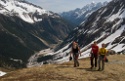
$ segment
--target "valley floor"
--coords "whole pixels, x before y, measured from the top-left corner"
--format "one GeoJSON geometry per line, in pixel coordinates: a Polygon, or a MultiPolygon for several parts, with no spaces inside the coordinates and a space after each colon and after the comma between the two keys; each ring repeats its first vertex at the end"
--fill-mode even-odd
{"type": "Polygon", "coordinates": [[[79,60],[80,62],[80,66],[76,68],[73,67],[73,62],[71,61],[66,63],[60,64],[56,64],[44,65],[40,67],[27,68],[14,71],[9,72],[4,76],[0,77],[0,81],[124,81],[125,79],[125,55],[110,55],[109,57],[108,55],[109,62],[104,66],[106,66],[104,71],[100,71],[88,69],[90,68],[90,62],[88,58],[87,59],[83,59],[79,60]]]}

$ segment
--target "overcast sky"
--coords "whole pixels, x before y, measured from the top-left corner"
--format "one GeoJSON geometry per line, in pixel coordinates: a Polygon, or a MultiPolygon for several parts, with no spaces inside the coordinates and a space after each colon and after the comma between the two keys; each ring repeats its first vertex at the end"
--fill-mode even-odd
{"type": "Polygon", "coordinates": [[[98,3],[97,2],[112,1],[110,0],[27,0],[27,1],[39,6],[40,6],[45,9],[49,11],[58,12],[56,13],[66,11],[73,10],[77,8],[81,8],[87,4],[88,4],[94,1],[94,2],[98,3]]]}

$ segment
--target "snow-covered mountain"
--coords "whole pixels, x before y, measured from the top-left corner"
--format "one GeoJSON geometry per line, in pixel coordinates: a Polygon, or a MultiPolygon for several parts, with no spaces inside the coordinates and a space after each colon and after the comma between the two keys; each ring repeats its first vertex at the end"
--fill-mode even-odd
{"type": "Polygon", "coordinates": [[[25,1],[26,0],[1,0],[0,5],[0,13],[1,13],[5,15],[13,16],[17,16],[23,20],[29,23],[33,23],[37,22],[42,21],[42,15],[48,15],[46,16],[53,15],[54,15],[55,16],[52,17],[60,17],[57,15],[55,15],[51,12],[47,11],[46,10],[41,8],[42,7],[37,6],[25,1]]]}
{"type": "MultiPolygon", "coordinates": [[[[58,51],[57,51],[49,56],[51,56],[51,60],[50,57],[46,61],[49,63],[53,62],[57,63],[61,63],[64,62],[69,61],[69,57],[70,47],[73,40],[74,42],[74,40],[78,42],[82,52],[82,56],[80,58],[88,57],[90,53],[90,48],[93,41],[97,41],[100,48],[101,46],[101,44],[104,43],[106,44],[106,47],[109,51],[110,53],[112,50],[115,51],[117,53],[121,53],[125,54],[125,1],[123,0],[114,0],[107,4],[107,6],[101,8],[96,11],[97,12],[92,13],[86,21],[78,27],[74,29],[74,31],[70,33],[66,40],[58,47],[58,51]]],[[[42,57],[40,58],[44,58],[46,57],[42,57]]]]}
{"type": "Polygon", "coordinates": [[[24,0],[0,0],[0,41],[0,63],[2,67],[3,65],[1,64],[6,64],[6,66],[18,67],[20,63],[23,64],[24,67],[27,62],[29,57],[33,54],[43,49],[49,48],[51,47],[52,49],[54,45],[60,43],[64,38],[68,36],[68,33],[72,30],[72,26],[71,26],[66,22],[57,14],[46,10],[40,7],[30,3],[24,0]],[[14,60],[14,64],[13,62],[14,60]]]}
{"type": "Polygon", "coordinates": [[[94,12],[100,8],[106,5],[107,5],[108,2],[102,2],[104,3],[98,2],[100,3],[91,2],[93,3],[88,4],[82,8],[80,9],[81,8],[77,8],[77,9],[66,12],[64,12],[60,13],[61,16],[68,21],[77,26],[78,25],[82,23],[94,12]]]}
{"type": "Polygon", "coordinates": [[[124,44],[125,46],[124,32],[125,34],[124,30],[125,26],[124,22],[125,24],[125,1],[121,0],[114,0],[112,1],[108,4],[108,5],[97,10],[96,12],[92,13],[86,21],[86,22],[82,24],[78,27],[74,29],[74,30],[69,36],[66,40],[64,44],[68,43],[74,40],[78,41],[78,44],[79,42],[81,48],[85,47],[85,46],[89,48],[89,46],[92,42],[96,40],[99,44],[99,45],[103,43],[106,43],[107,44],[107,48],[110,49],[117,51],[115,52],[120,52],[124,50],[125,49],[124,44]]]}

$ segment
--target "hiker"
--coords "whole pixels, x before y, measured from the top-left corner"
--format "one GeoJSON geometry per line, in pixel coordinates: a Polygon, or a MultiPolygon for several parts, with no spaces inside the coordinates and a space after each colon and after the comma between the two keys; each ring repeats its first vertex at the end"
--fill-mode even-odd
{"type": "Polygon", "coordinates": [[[99,50],[99,46],[98,48],[97,43],[96,40],[92,45],[91,49],[92,47],[91,51],[90,55],[91,53],[90,61],[91,59],[91,68],[92,70],[94,66],[96,69],[97,65],[97,62],[99,50]],[[95,62],[92,61],[96,60],[95,61],[95,62]]]}
{"type": "Polygon", "coordinates": [[[98,63],[99,61],[99,66],[98,71],[103,70],[104,70],[105,63],[105,59],[106,57],[107,51],[105,47],[105,44],[103,43],[101,48],[99,50],[99,58],[98,63]],[[102,69],[100,65],[101,64],[101,60],[102,62],[102,69]]]}
{"type": "Polygon", "coordinates": [[[78,43],[74,41],[72,45],[71,51],[70,54],[70,58],[72,53],[74,61],[74,67],[78,67],[79,65],[78,59],[79,55],[79,53],[81,57],[80,47],[79,49],[78,43]]]}

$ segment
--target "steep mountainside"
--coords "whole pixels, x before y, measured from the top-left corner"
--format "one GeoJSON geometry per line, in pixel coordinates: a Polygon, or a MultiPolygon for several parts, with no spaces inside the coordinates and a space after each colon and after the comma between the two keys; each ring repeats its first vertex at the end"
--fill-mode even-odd
{"type": "Polygon", "coordinates": [[[99,44],[100,45],[102,43],[106,43],[108,49],[112,49],[118,52],[122,51],[123,49],[124,51],[125,41],[125,36],[124,32],[125,24],[124,25],[125,21],[125,1],[121,0],[114,0],[111,2],[106,6],[101,8],[95,12],[87,19],[85,23],[81,24],[79,27],[75,28],[73,32],[71,33],[70,34],[65,41],[61,46],[64,46],[62,45],[67,44],[73,41],[74,40],[75,40],[79,43],[81,48],[89,44],[93,41],[96,40],[99,44]]]}
{"type": "Polygon", "coordinates": [[[53,44],[57,44],[66,37],[71,30],[71,26],[66,22],[58,15],[55,13],[47,11],[38,6],[32,4],[24,0],[1,0],[0,3],[0,43],[0,60],[1,58],[0,65],[2,66],[6,66],[4,65],[11,67],[11,66],[18,67],[20,63],[24,65],[27,63],[28,58],[34,53],[46,48],[51,47],[52,47],[53,44]],[[16,64],[13,64],[15,63],[16,61],[16,64]],[[14,63],[12,63],[13,61],[14,63]]]}
{"type": "Polygon", "coordinates": [[[100,3],[102,2],[98,3],[93,3],[95,2],[88,4],[82,8],[80,8],[82,9],[78,8],[74,10],[72,10],[68,12],[64,12],[60,14],[63,18],[75,25],[77,26],[78,25],[82,23],[94,12],[100,8],[106,5],[107,5],[108,2],[100,3]]]}
{"type": "Polygon", "coordinates": [[[70,34],[69,38],[68,36],[67,42],[72,42],[70,41],[76,40],[78,41],[81,47],[83,47],[89,44],[93,41],[95,40],[99,43],[105,43],[107,44],[107,48],[109,49],[113,49],[118,52],[122,51],[125,47],[124,46],[125,42],[123,41],[125,41],[124,36],[125,38],[124,32],[125,34],[124,30],[125,26],[124,22],[125,24],[125,1],[121,0],[113,0],[113,1],[108,4],[108,5],[104,7],[99,9],[99,10],[95,12],[88,18],[86,22],[81,25],[80,27],[76,28],[72,34],[70,34]],[[119,48],[119,49],[116,48],[120,47],[119,48]]]}

